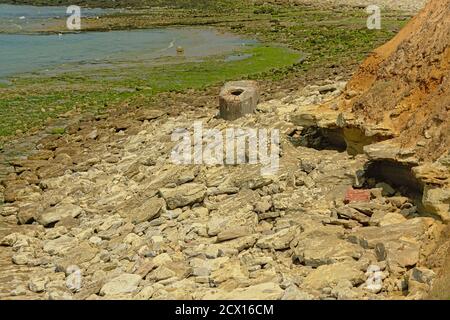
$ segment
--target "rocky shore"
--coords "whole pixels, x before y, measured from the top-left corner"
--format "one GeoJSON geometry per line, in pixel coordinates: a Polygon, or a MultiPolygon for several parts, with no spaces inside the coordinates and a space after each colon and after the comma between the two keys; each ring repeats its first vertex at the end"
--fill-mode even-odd
{"type": "Polygon", "coordinates": [[[285,299],[432,299],[438,289],[440,298],[448,298],[448,287],[449,241],[450,155],[448,148],[448,45],[448,25],[439,0],[432,0],[427,8],[394,39],[371,55],[349,82],[340,76],[291,89],[260,102],[254,112],[231,122],[218,118],[219,102],[209,94],[193,97],[180,94],[180,99],[169,100],[170,94],[161,94],[160,106],[124,102],[102,114],[82,115],[74,110],[61,115],[64,134],[40,132],[34,136],[12,140],[5,147],[0,164],[0,299],[285,299]],[[280,131],[280,168],[271,175],[261,175],[261,165],[175,165],[171,156],[177,142],[172,139],[173,132],[192,130],[195,122],[221,133],[230,128],[262,128],[280,131]],[[428,23],[441,20],[436,28],[428,23]],[[18,154],[23,144],[26,154],[18,154]]]}
{"type": "Polygon", "coordinates": [[[259,165],[215,166],[181,166],[170,163],[170,153],[176,143],[171,141],[171,134],[176,128],[190,127],[193,121],[201,121],[209,128],[224,130],[231,124],[216,118],[217,105],[205,105],[201,111],[188,105],[174,106],[169,109],[132,109],[125,106],[120,110],[112,111],[106,119],[72,118],[64,136],[49,135],[41,139],[30,157],[13,161],[1,188],[5,203],[1,208],[2,241],[0,271],[2,275],[0,294],[1,299],[247,299],[384,299],[401,298],[416,299],[425,297],[436,273],[427,267],[427,258],[436,249],[436,242],[445,225],[436,218],[421,216],[413,200],[386,183],[373,181],[373,188],[365,188],[368,199],[353,198],[348,189],[358,183],[358,175],[370,159],[364,154],[352,156],[344,152],[299,146],[296,141],[303,129],[292,120],[301,116],[312,106],[334,98],[344,90],[345,81],[329,81],[316,86],[309,86],[284,98],[259,104],[257,113],[234,121],[231,126],[275,128],[282,132],[281,168],[274,176],[261,176],[259,165]],[[376,272],[382,286],[367,287],[376,272]],[[79,273],[81,286],[73,285],[79,273]]]}

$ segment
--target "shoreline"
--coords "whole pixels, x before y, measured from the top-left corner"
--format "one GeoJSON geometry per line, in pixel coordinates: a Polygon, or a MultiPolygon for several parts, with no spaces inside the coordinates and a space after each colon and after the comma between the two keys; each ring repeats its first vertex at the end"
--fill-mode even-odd
{"type": "MultiPolygon", "coordinates": [[[[99,19],[87,19],[86,27],[82,32],[106,32],[114,30],[140,30],[171,27],[178,28],[211,26],[220,32],[235,34],[244,37],[256,38],[260,43],[274,43],[278,46],[284,46],[288,49],[302,54],[301,61],[283,70],[275,70],[267,73],[263,78],[274,84],[270,85],[276,88],[279,80],[300,77],[311,72],[317,72],[323,74],[312,78],[325,79],[337,73],[336,68],[342,71],[351,72],[368,53],[368,48],[373,48],[393,36],[404,23],[404,15],[395,11],[389,14],[385,23],[389,26],[380,32],[369,32],[359,29],[349,31],[355,28],[354,19],[360,19],[362,28],[365,12],[355,9],[351,11],[338,14],[349,20],[340,28],[353,43],[347,44],[336,42],[336,35],[326,27],[316,25],[317,14],[322,19],[333,19],[335,10],[317,11],[312,7],[302,5],[293,7],[283,5],[267,6],[270,13],[260,13],[252,8],[246,8],[231,19],[225,13],[218,13],[213,9],[195,10],[199,14],[189,20],[181,19],[191,10],[179,9],[137,10],[141,13],[131,14],[129,22],[127,13],[114,16],[104,16],[99,19]],[[327,35],[329,43],[317,43],[310,35],[319,33],[327,35]],[[358,59],[349,57],[345,50],[354,53],[360,51],[358,59]],[[295,29],[289,26],[300,23],[305,31],[295,29]],[[338,52],[333,46],[338,48],[344,46],[344,50],[338,52]],[[91,22],[101,23],[95,27],[91,22]],[[301,40],[302,36],[307,38],[306,42],[301,40]],[[183,24],[178,23],[183,20],[183,24]]],[[[281,87],[292,90],[292,81],[281,82],[281,87]]],[[[256,3],[255,8],[267,8],[256,3]]],[[[57,33],[62,30],[55,29],[51,32],[57,33]]],[[[0,138],[4,140],[9,138],[0,138]]]]}

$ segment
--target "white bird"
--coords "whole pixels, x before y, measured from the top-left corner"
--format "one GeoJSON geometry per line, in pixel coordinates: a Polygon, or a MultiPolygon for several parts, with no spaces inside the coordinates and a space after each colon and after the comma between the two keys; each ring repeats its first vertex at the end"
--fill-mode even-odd
{"type": "Polygon", "coordinates": [[[174,48],[175,42],[177,40],[173,39],[169,44],[168,47],[161,49],[160,52],[163,52],[168,50],[172,48],[173,46],[174,48]]]}

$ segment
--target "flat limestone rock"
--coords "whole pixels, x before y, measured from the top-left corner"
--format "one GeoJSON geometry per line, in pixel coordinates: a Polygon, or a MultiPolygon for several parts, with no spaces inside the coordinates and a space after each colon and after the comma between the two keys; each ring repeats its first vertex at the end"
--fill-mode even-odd
{"type": "Polygon", "coordinates": [[[211,279],[217,286],[225,282],[233,281],[239,283],[243,283],[248,280],[248,273],[246,269],[242,267],[239,261],[232,261],[227,263],[221,268],[216,270],[211,273],[211,279]]]}
{"type": "Polygon", "coordinates": [[[90,245],[87,241],[83,241],[70,249],[65,253],[63,258],[57,262],[57,267],[65,272],[69,266],[74,265],[80,265],[89,261],[95,258],[95,257],[98,252],[98,250],[90,245]]]}
{"type": "Polygon", "coordinates": [[[174,209],[201,202],[205,198],[207,188],[203,185],[198,184],[194,183],[188,183],[175,188],[163,188],[159,190],[160,195],[166,200],[167,206],[170,209],[174,209]]]}
{"type": "Polygon", "coordinates": [[[130,214],[133,223],[138,224],[147,221],[149,221],[159,216],[161,209],[165,206],[165,201],[160,198],[152,198],[147,200],[140,206],[132,210],[130,214]]]}
{"type": "Polygon", "coordinates": [[[46,252],[53,255],[62,254],[63,254],[67,252],[72,248],[78,244],[78,240],[76,238],[65,235],[62,236],[56,239],[48,241],[44,244],[43,248],[44,252],[46,252]]]}
{"type": "Polygon", "coordinates": [[[314,296],[304,291],[300,290],[297,286],[293,285],[292,285],[287,288],[286,289],[281,299],[282,300],[314,300],[314,296]]]}
{"type": "Polygon", "coordinates": [[[365,248],[374,248],[379,243],[385,243],[398,240],[403,237],[419,240],[427,230],[428,226],[426,218],[415,218],[401,223],[391,224],[381,227],[370,227],[362,228],[354,232],[350,235],[349,240],[354,243],[358,243],[365,248]]]}
{"type": "Polygon", "coordinates": [[[134,274],[122,274],[103,285],[100,291],[100,295],[105,296],[109,296],[122,294],[131,293],[137,290],[139,283],[141,280],[141,276],[134,274]]]}
{"type": "Polygon", "coordinates": [[[373,144],[364,147],[364,151],[367,156],[372,160],[381,160],[396,159],[400,152],[400,147],[392,142],[393,141],[385,141],[373,144]]]}
{"type": "Polygon", "coordinates": [[[239,226],[232,228],[219,232],[217,236],[217,242],[221,242],[239,238],[242,237],[250,235],[253,233],[251,228],[244,226],[239,226]]]}
{"type": "Polygon", "coordinates": [[[364,250],[359,246],[333,236],[327,236],[325,237],[317,237],[304,239],[298,243],[295,251],[294,257],[300,261],[303,265],[314,267],[318,267],[322,265],[332,264],[336,262],[347,260],[352,260],[356,258],[360,258],[362,255],[364,250]]]}
{"type": "Polygon", "coordinates": [[[326,287],[331,287],[336,285],[342,281],[350,281],[353,286],[359,285],[365,281],[365,274],[358,267],[356,263],[352,262],[343,262],[329,265],[324,265],[319,267],[310,273],[305,279],[303,283],[303,286],[316,290],[319,290],[326,287]]]}
{"type": "Polygon", "coordinates": [[[231,291],[220,291],[208,293],[202,299],[209,300],[276,300],[280,299],[284,292],[279,286],[278,284],[272,282],[268,282],[244,288],[238,288],[231,291]]]}
{"type": "Polygon", "coordinates": [[[48,210],[42,213],[40,217],[38,217],[38,221],[41,225],[46,226],[59,221],[65,218],[70,217],[75,218],[83,212],[82,208],[76,205],[70,204],[62,204],[48,210]]]}
{"type": "Polygon", "coordinates": [[[296,231],[295,228],[288,228],[280,231],[274,234],[266,236],[261,238],[257,241],[256,246],[260,248],[265,249],[283,250],[289,248],[290,244],[294,237],[296,231]]]}
{"type": "Polygon", "coordinates": [[[389,212],[380,219],[379,224],[380,227],[396,224],[401,223],[406,221],[407,219],[402,215],[398,213],[389,212]]]}
{"type": "Polygon", "coordinates": [[[393,272],[397,271],[398,267],[401,268],[406,268],[414,266],[419,262],[420,249],[420,245],[417,243],[402,240],[397,242],[393,241],[386,244],[385,248],[386,252],[386,259],[389,269],[393,272]]]}
{"type": "Polygon", "coordinates": [[[317,126],[326,128],[331,127],[335,127],[339,112],[330,109],[315,105],[309,105],[301,108],[301,110],[291,115],[291,121],[296,125],[305,127],[310,126],[317,126]]]}

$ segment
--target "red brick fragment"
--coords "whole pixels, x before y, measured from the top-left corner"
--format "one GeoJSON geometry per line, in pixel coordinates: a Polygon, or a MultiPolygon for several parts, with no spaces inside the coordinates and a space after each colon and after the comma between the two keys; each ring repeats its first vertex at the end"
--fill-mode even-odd
{"type": "Polygon", "coordinates": [[[364,189],[360,190],[354,189],[350,187],[347,191],[344,199],[344,203],[347,204],[353,202],[369,202],[371,198],[371,195],[370,190],[366,190],[364,189]]]}

